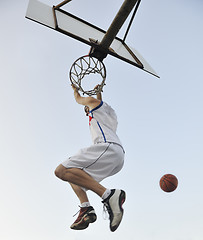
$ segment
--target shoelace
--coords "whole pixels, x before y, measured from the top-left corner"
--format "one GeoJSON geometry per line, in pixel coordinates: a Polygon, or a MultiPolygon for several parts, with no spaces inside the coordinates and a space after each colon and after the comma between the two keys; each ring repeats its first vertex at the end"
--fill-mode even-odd
{"type": "Polygon", "coordinates": [[[109,219],[109,209],[110,211],[109,206],[107,203],[103,202],[103,219],[105,220],[109,219]]]}
{"type": "Polygon", "coordinates": [[[73,216],[74,217],[80,212],[81,208],[79,205],[79,209],[80,208],[73,216]]]}

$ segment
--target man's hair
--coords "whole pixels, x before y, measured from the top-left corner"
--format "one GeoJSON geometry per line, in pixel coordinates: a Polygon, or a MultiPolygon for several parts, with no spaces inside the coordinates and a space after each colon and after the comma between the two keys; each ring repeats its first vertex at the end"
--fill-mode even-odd
{"type": "Polygon", "coordinates": [[[86,112],[86,116],[88,116],[89,112],[89,108],[86,104],[86,106],[84,106],[84,111],[86,112]],[[88,107],[88,112],[87,110],[88,107]]]}

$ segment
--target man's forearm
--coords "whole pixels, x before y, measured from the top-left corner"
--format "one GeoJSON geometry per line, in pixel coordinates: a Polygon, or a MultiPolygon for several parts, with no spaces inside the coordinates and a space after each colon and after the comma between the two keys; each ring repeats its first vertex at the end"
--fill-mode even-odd
{"type": "Polygon", "coordinates": [[[102,101],[102,96],[101,92],[99,93],[97,93],[97,99],[101,101],[102,101]]]}
{"type": "Polygon", "coordinates": [[[74,92],[74,96],[77,103],[83,105],[87,105],[91,102],[90,101],[89,99],[91,98],[87,97],[81,97],[81,96],[77,89],[75,89],[74,92]]]}
{"type": "Polygon", "coordinates": [[[74,85],[72,85],[72,87],[74,91],[74,97],[77,103],[86,106],[84,105],[91,107],[89,108],[94,108],[99,104],[101,100],[101,95],[97,97],[99,97],[100,98],[96,99],[92,97],[81,97],[78,91],[78,88],[74,85]],[[99,99],[100,101],[98,101],[99,99]]]}
{"type": "Polygon", "coordinates": [[[74,90],[74,97],[77,103],[79,102],[79,98],[81,97],[78,91],[79,90],[74,90]]]}

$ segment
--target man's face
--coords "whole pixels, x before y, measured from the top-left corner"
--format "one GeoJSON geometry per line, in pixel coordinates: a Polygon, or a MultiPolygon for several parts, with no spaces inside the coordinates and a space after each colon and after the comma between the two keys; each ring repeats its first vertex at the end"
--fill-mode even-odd
{"type": "Polygon", "coordinates": [[[86,114],[87,117],[89,113],[89,108],[90,107],[86,106],[85,105],[84,110],[86,114]]]}

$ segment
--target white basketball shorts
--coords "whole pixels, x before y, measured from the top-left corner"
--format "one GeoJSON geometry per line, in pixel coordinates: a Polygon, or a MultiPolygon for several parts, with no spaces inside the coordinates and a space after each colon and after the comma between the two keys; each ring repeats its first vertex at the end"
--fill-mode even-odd
{"type": "Polygon", "coordinates": [[[123,148],[117,144],[111,143],[98,143],[86,148],[81,149],[78,153],[62,163],[63,166],[67,168],[78,168],[83,170],[87,173],[98,182],[99,182],[106,178],[115,174],[121,170],[123,166],[124,162],[124,156],[125,154],[123,148]]]}

